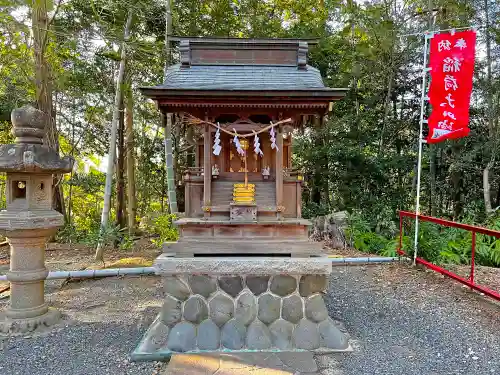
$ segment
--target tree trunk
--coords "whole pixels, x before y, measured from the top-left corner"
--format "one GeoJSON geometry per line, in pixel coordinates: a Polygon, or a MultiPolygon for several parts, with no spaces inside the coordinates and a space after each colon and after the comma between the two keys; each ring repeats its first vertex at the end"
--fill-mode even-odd
{"type": "Polygon", "coordinates": [[[46,134],[44,143],[51,147],[57,145],[56,133],[54,128],[52,95],[52,83],[50,77],[50,69],[45,55],[48,39],[49,20],[48,19],[48,5],[46,0],[33,0],[32,5],[32,25],[35,66],[35,87],[37,107],[46,114],[49,120],[46,126],[46,134]]]}
{"type": "Polygon", "coordinates": [[[127,195],[128,199],[127,205],[128,211],[128,232],[131,236],[135,234],[136,230],[136,220],[137,206],[136,195],[135,172],[134,132],[133,131],[133,99],[131,91],[129,89],[126,99],[126,129],[127,173],[127,183],[128,191],[127,195]]]}
{"type": "Polygon", "coordinates": [[[500,183],[498,183],[497,187],[497,191],[495,203],[495,206],[498,207],[500,206],[500,183]]]}
{"type": "MultiPolygon", "coordinates": [[[[162,114],[162,125],[165,127],[164,136],[165,158],[166,166],[169,209],[170,207],[170,213],[178,213],[176,193],[175,174],[173,163],[172,138],[172,115],[168,113],[166,114],[162,114]]],[[[172,32],[172,24],[171,5],[170,0],[166,0],[166,24],[165,47],[167,55],[164,73],[164,78],[166,79],[167,70],[170,63],[171,55],[170,37],[172,32]]]]}
{"type": "Polygon", "coordinates": [[[117,224],[122,230],[125,226],[124,207],[125,194],[124,165],[125,158],[124,145],[124,132],[125,128],[124,119],[124,109],[123,96],[122,101],[120,105],[120,110],[118,132],[118,147],[117,170],[116,197],[117,195],[116,204],[116,218],[117,224]]]}
{"type": "MultiPolygon", "coordinates": [[[[46,125],[46,134],[44,140],[44,144],[57,152],[59,151],[59,146],[56,126],[55,121],[55,114],[52,97],[53,91],[50,68],[46,58],[46,50],[49,39],[49,31],[52,21],[48,17],[48,12],[52,6],[50,1],[46,0],[32,0],[32,22],[33,44],[35,67],[35,89],[37,108],[42,111],[47,115],[48,121],[46,125]]],[[[63,203],[61,199],[62,196],[60,184],[58,184],[58,176],[54,174],[53,183],[53,208],[64,215],[65,222],[67,218],[63,203]]]]}
{"type": "Polygon", "coordinates": [[[390,65],[389,69],[390,69],[389,73],[386,96],[384,104],[384,116],[382,126],[380,133],[379,147],[378,154],[380,156],[382,152],[383,147],[384,135],[389,115],[391,99],[392,99],[392,92],[393,84],[395,73],[395,63],[396,41],[394,40],[391,47],[390,65]]]}
{"type": "MultiPolygon", "coordinates": [[[[111,195],[114,166],[114,162],[116,154],[116,147],[117,125],[119,117],[120,107],[120,103],[122,102],[123,88],[123,79],[125,70],[126,58],[126,43],[129,38],[133,15],[132,11],[129,11],[124,31],[124,40],[121,47],[121,57],[118,75],[116,83],[115,101],[110,133],[110,139],[108,155],[108,160],[104,196],[104,202],[101,219],[101,234],[108,224],[111,201],[111,195]]],[[[100,240],[96,250],[95,259],[97,261],[103,261],[103,245],[102,240],[100,240]]]]}
{"type": "Polygon", "coordinates": [[[490,161],[487,165],[483,170],[483,195],[485,207],[486,214],[488,214],[492,212],[493,211],[491,203],[490,185],[489,180],[489,172],[494,163],[494,160],[490,160],[490,161]]]}
{"type": "MultiPolygon", "coordinates": [[[[76,148],[75,139],[75,135],[76,109],[75,98],[73,98],[72,105],[72,110],[71,133],[71,156],[74,157],[74,153],[76,148]]],[[[72,203],[73,194],[72,196],[73,190],[73,185],[72,181],[74,174],[73,169],[70,174],[70,180],[71,182],[69,186],[69,190],[67,207],[67,213],[69,228],[72,224],[72,209],[73,201],[72,203]]]]}

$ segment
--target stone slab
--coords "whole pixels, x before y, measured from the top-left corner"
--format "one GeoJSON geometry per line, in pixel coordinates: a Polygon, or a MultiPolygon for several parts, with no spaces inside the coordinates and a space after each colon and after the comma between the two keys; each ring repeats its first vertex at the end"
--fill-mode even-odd
{"type": "Polygon", "coordinates": [[[309,241],[307,238],[290,240],[286,236],[278,240],[274,236],[267,239],[260,239],[251,233],[249,233],[242,238],[224,237],[220,236],[211,238],[183,238],[178,241],[180,242],[163,244],[163,252],[182,257],[187,254],[208,255],[213,255],[215,251],[218,255],[231,254],[251,254],[264,255],[269,254],[270,251],[275,254],[282,254],[291,255],[295,257],[307,257],[325,255],[320,243],[309,241]]]}
{"type": "Polygon", "coordinates": [[[187,374],[194,375],[213,375],[218,372],[220,365],[220,355],[213,355],[177,354],[172,356],[166,369],[161,372],[161,375],[183,375],[187,374]]]}
{"type": "Polygon", "coordinates": [[[327,275],[331,273],[332,269],[332,263],[328,257],[304,258],[281,258],[259,257],[218,257],[188,258],[173,258],[162,253],[155,261],[153,266],[157,275],[196,274],[221,275],[275,275],[279,274],[294,275],[312,274],[327,275]]]}
{"type": "Polygon", "coordinates": [[[199,355],[193,354],[177,354],[173,355],[166,369],[161,372],[161,375],[183,375],[187,374],[194,375],[290,375],[300,373],[314,374],[318,369],[316,362],[312,354],[308,352],[296,353],[283,352],[284,353],[257,353],[203,354],[199,355]]]}

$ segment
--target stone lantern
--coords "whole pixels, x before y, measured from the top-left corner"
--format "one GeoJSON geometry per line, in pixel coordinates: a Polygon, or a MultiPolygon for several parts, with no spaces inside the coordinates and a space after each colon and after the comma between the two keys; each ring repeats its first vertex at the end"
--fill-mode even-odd
{"type": "Polygon", "coordinates": [[[13,110],[11,117],[16,144],[0,145],[0,172],[6,172],[6,210],[0,211],[0,232],[7,237],[10,247],[10,268],[7,274],[11,290],[10,303],[6,310],[0,314],[0,332],[9,333],[20,333],[34,330],[40,326],[48,326],[57,321],[60,315],[57,310],[49,308],[44,298],[44,282],[48,274],[45,264],[45,243],[63,224],[63,215],[52,209],[53,185],[53,174],[67,173],[72,170],[74,159],[67,157],[61,158],[43,142],[48,119],[45,113],[29,106],[13,110]]]}

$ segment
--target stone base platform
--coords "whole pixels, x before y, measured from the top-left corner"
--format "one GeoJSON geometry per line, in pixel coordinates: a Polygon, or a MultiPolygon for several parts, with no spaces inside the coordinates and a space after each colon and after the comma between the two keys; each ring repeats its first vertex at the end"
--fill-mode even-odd
{"type": "Polygon", "coordinates": [[[34,331],[41,328],[45,327],[49,327],[57,323],[61,319],[61,314],[59,310],[52,308],[48,308],[48,311],[44,314],[36,317],[16,319],[7,316],[4,312],[0,314],[0,334],[16,335],[34,331]]]}
{"type": "Polygon", "coordinates": [[[161,311],[132,355],[133,360],[162,360],[176,353],[278,352],[282,351],[300,352],[309,351],[320,352],[349,351],[350,347],[347,336],[339,324],[330,318],[321,293],[327,288],[327,276],[331,271],[331,263],[327,257],[309,258],[266,258],[262,257],[236,258],[174,258],[163,255],[154,263],[158,273],[162,275],[165,298],[161,311]]]}

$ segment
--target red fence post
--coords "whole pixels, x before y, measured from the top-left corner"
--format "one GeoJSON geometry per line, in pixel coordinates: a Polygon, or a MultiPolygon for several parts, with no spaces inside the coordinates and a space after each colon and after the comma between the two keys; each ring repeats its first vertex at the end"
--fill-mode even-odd
{"type": "Polygon", "coordinates": [[[470,279],[471,283],[474,283],[474,279],[475,261],[475,257],[476,237],[476,232],[474,231],[472,231],[472,241],[471,260],[471,264],[470,279]]]}
{"type": "Polygon", "coordinates": [[[400,220],[399,227],[399,235],[400,233],[399,240],[399,244],[398,255],[400,255],[403,253],[402,248],[403,227],[403,216],[400,210],[399,215],[400,220]]]}

